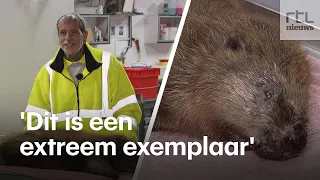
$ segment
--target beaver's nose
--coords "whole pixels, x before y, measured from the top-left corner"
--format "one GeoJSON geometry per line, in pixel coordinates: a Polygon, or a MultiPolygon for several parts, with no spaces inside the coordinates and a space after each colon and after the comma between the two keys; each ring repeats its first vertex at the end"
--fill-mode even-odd
{"type": "Polygon", "coordinates": [[[285,160],[296,157],[300,154],[305,147],[307,143],[307,134],[302,131],[299,132],[294,135],[288,135],[279,140],[276,140],[271,138],[266,141],[260,143],[255,145],[255,152],[260,156],[266,159],[273,160],[285,160]]]}
{"type": "Polygon", "coordinates": [[[299,135],[294,138],[290,137],[285,137],[284,139],[284,143],[283,148],[284,146],[284,152],[291,152],[296,153],[302,151],[305,147],[307,143],[307,139],[306,136],[302,135],[299,135]]]}

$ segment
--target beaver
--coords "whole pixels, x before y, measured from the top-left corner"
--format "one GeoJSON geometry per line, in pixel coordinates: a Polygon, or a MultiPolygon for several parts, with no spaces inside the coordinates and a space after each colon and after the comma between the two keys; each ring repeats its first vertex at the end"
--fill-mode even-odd
{"type": "Polygon", "coordinates": [[[213,141],[248,141],[250,137],[254,137],[255,142],[251,149],[261,158],[280,161],[296,157],[303,152],[307,143],[308,135],[307,125],[309,120],[311,71],[307,53],[299,42],[290,40],[286,41],[280,40],[280,31],[279,24],[258,14],[246,14],[238,1],[232,0],[193,0],[190,5],[180,38],[160,103],[154,126],[154,131],[167,131],[181,133],[193,137],[201,138],[206,135],[213,141]]]}
{"type": "MultiPolygon", "coordinates": [[[[0,140],[0,166],[17,166],[42,169],[51,169],[82,172],[108,177],[116,180],[120,177],[118,173],[132,173],[133,175],[138,160],[138,156],[128,156],[123,151],[124,144],[130,141],[125,137],[117,134],[111,135],[99,135],[78,131],[70,131],[59,129],[54,131],[41,129],[36,131],[28,131],[12,133],[0,140]],[[66,145],[71,142],[76,142],[80,147],[83,142],[91,142],[94,146],[96,142],[101,142],[105,143],[112,142],[116,143],[116,154],[112,155],[111,145],[106,149],[102,145],[99,148],[100,155],[93,154],[88,156],[80,152],[76,155],[67,154],[66,145]],[[50,138],[57,142],[65,142],[66,144],[61,147],[61,154],[57,154],[59,150],[56,150],[57,144],[54,147],[54,154],[49,154],[50,149],[47,143],[43,148],[46,154],[46,155],[41,154],[28,156],[23,155],[20,150],[22,143],[27,141],[32,143],[39,142],[37,143],[49,142],[50,138]],[[108,154],[105,155],[106,150],[108,154]]],[[[33,151],[36,152],[37,146],[33,144],[34,148],[33,151]]],[[[74,149],[70,152],[75,152],[74,149]]],[[[26,152],[29,152],[29,148],[26,152]]]]}

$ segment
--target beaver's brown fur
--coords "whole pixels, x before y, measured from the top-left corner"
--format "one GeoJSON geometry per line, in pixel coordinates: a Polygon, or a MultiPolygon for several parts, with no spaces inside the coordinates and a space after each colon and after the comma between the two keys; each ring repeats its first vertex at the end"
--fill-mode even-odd
{"type": "MultiPolygon", "coordinates": [[[[96,135],[83,132],[59,130],[54,131],[38,130],[36,131],[27,131],[19,133],[13,133],[0,140],[0,166],[18,166],[45,169],[52,169],[72,171],[85,172],[93,174],[100,175],[116,179],[118,178],[120,172],[129,172],[133,173],[138,160],[138,156],[128,156],[123,153],[123,145],[130,140],[120,135],[96,135]],[[89,156],[82,155],[80,151],[78,155],[74,156],[67,155],[66,146],[62,146],[61,156],[57,156],[56,153],[52,156],[44,156],[40,155],[36,156],[23,156],[20,150],[20,146],[24,141],[35,142],[48,142],[50,138],[57,142],[63,142],[68,143],[73,141],[80,145],[84,142],[89,141],[94,145],[97,142],[115,142],[117,150],[115,156],[111,155],[111,147],[108,148],[108,155],[103,156],[104,149],[101,145],[100,156],[93,155],[89,156]]],[[[49,148],[46,144],[45,152],[49,155],[49,148]]],[[[57,145],[55,145],[54,152],[57,152],[56,149],[57,145]]]]}
{"type": "Polygon", "coordinates": [[[280,40],[279,24],[257,15],[252,16],[243,12],[236,2],[231,0],[193,0],[191,3],[163,95],[155,122],[154,130],[163,130],[183,133],[200,138],[206,134],[213,140],[225,141],[236,140],[248,141],[250,136],[255,137],[255,144],[253,148],[257,154],[266,159],[283,160],[295,157],[303,150],[307,142],[307,126],[309,111],[309,94],[311,74],[306,52],[297,41],[284,41],[280,40]]]}

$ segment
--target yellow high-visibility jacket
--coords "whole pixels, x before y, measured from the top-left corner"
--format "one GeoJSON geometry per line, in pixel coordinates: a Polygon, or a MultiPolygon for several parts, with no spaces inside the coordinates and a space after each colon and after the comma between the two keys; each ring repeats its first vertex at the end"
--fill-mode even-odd
{"type": "MultiPolygon", "coordinates": [[[[87,43],[84,45],[85,59],[85,63],[86,67],[83,72],[83,78],[78,83],[78,87],[75,85],[69,72],[65,67],[64,58],[64,51],[59,47],[54,57],[51,59],[41,68],[36,77],[31,91],[25,112],[34,112],[38,113],[43,117],[47,117],[49,111],[49,116],[56,115],[59,119],[56,124],[56,128],[66,128],[66,117],[81,117],[82,131],[104,134],[119,133],[126,136],[133,141],[137,141],[137,128],[141,119],[142,113],[136,97],[135,92],[125,71],[121,63],[117,60],[115,56],[100,49],[94,48],[87,43]],[[119,119],[122,117],[130,117],[132,121],[133,126],[132,130],[127,130],[127,123],[123,125],[124,130],[120,131],[118,127],[115,131],[108,131],[103,125],[101,130],[95,131],[90,128],[89,121],[94,117],[101,117],[103,121],[108,117],[113,117],[119,119]]],[[[37,119],[33,118],[35,120],[32,124],[36,127],[37,119]]],[[[26,121],[27,113],[23,113],[25,114],[24,120],[26,121]]],[[[71,125],[78,125],[71,122],[71,125]]]]}

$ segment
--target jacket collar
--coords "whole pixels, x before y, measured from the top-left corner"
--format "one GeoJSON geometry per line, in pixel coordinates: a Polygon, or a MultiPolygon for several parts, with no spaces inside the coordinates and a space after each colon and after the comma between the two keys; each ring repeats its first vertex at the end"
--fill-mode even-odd
{"type": "MultiPolygon", "coordinates": [[[[84,53],[85,57],[86,67],[89,72],[89,73],[96,69],[100,67],[102,63],[98,62],[93,56],[90,51],[86,42],[84,45],[84,53]]],[[[62,73],[62,72],[64,68],[64,64],[63,60],[64,56],[64,52],[60,46],[58,50],[58,51],[53,61],[50,66],[52,69],[60,73],[62,73]]]]}

